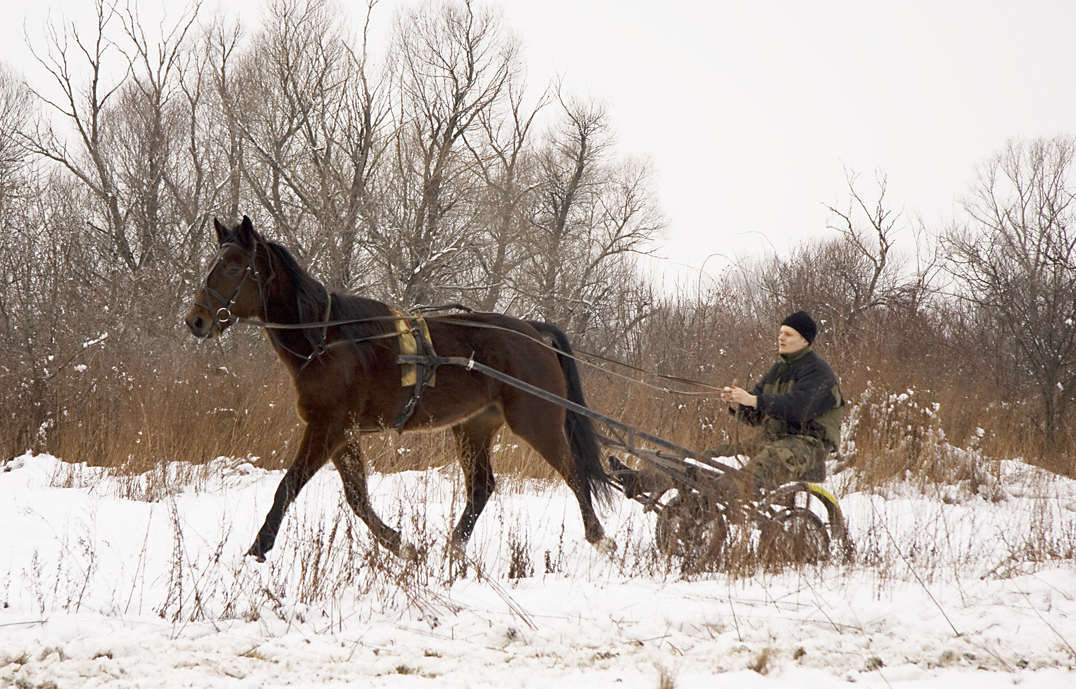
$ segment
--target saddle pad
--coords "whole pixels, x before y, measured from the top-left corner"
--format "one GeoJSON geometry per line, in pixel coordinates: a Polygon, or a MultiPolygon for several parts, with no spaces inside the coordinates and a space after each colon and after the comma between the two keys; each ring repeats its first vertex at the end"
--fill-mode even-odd
{"type": "MultiPolygon", "coordinates": [[[[419,354],[413,322],[417,322],[419,332],[427,346],[426,351],[433,351],[432,342],[426,321],[423,317],[409,317],[402,313],[394,312],[398,317],[395,321],[398,334],[400,354],[405,355],[415,355],[419,354]]],[[[402,373],[401,386],[406,387],[414,387],[417,383],[417,364],[402,364],[402,373]]],[[[429,386],[434,387],[436,383],[436,372],[430,379],[429,386]]]]}

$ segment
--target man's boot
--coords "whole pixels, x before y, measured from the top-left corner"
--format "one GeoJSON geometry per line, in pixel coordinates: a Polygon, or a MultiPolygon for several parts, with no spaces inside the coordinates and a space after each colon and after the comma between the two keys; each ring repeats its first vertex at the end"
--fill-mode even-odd
{"type": "Polygon", "coordinates": [[[650,468],[645,468],[638,470],[631,469],[615,456],[611,455],[608,458],[610,469],[610,474],[613,479],[620,483],[626,496],[630,499],[647,493],[653,501],[658,499],[667,491],[674,487],[670,478],[660,471],[650,468]]]}

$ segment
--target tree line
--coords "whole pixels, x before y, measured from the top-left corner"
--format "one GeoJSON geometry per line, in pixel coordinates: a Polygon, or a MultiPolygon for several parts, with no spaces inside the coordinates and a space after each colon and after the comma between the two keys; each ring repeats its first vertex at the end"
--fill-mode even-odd
{"type": "Polygon", "coordinates": [[[28,39],[43,78],[31,83],[0,65],[0,378],[6,390],[0,445],[8,455],[51,442],[81,398],[108,384],[102,379],[71,384],[72,369],[106,350],[115,362],[141,356],[147,376],[190,347],[178,319],[211,259],[212,221],[250,215],[267,234],[285,243],[330,289],[361,293],[405,310],[454,303],[557,323],[587,348],[672,374],[723,383],[772,351],[772,324],[790,310],[806,308],[820,321],[825,350],[862,388],[868,367],[891,386],[930,387],[1018,434],[1069,471],[1074,440],[1069,430],[1076,373],[1076,269],[1073,252],[1073,138],[1016,140],[981,166],[960,216],[945,228],[928,228],[892,209],[884,174],[870,184],[849,172],[846,206],[832,206],[830,232],[778,254],[751,258],[717,278],[704,277],[667,295],[640,275],[635,258],[658,247],[664,227],[650,162],[618,154],[609,109],[599,100],[572,95],[558,82],[528,84],[518,40],[494,8],[468,0],[438,0],[410,6],[388,19],[373,0],[349,14],[327,0],[265,0],[262,22],[252,27],[209,14],[196,4],[158,23],[144,20],[131,4],[95,0],[92,25],[59,18],[28,39]],[[389,45],[379,53],[372,48],[374,27],[390,20],[389,45]],[[909,231],[917,238],[915,255],[898,255],[895,236],[909,231]]]}

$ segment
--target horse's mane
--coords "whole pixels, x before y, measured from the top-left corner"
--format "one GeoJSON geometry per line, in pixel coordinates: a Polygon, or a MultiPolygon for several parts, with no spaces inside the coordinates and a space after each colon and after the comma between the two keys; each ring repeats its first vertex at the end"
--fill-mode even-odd
{"type": "MultiPolygon", "coordinates": [[[[330,317],[332,321],[365,321],[339,326],[345,337],[357,341],[396,328],[387,317],[392,315],[391,309],[384,303],[362,297],[332,293],[332,310],[330,317]]],[[[330,295],[325,286],[306,271],[283,245],[273,241],[265,241],[271,253],[277,258],[286,276],[294,286],[296,303],[300,323],[320,324],[324,318],[324,308],[329,303],[330,295]]],[[[324,329],[316,326],[302,331],[313,348],[324,345],[324,329]]]]}

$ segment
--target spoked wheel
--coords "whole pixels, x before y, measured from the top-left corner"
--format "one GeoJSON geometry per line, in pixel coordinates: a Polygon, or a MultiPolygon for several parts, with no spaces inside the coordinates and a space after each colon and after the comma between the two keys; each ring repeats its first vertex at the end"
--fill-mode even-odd
{"type": "Polygon", "coordinates": [[[723,513],[714,503],[698,493],[682,491],[668,501],[658,514],[655,531],[655,540],[660,551],[667,556],[681,558],[683,571],[701,571],[714,569],[719,562],[728,537],[728,527],[723,513]]]}
{"type": "Polygon", "coordinates": [[[828,560],[830,555],[830,537],[825,524],[819,516],[809,509],[802,507],[794,507],[781,510],[761,526],[759,538],[759,554],[764,562],[772,564],[816,564],[828,560]]]}

